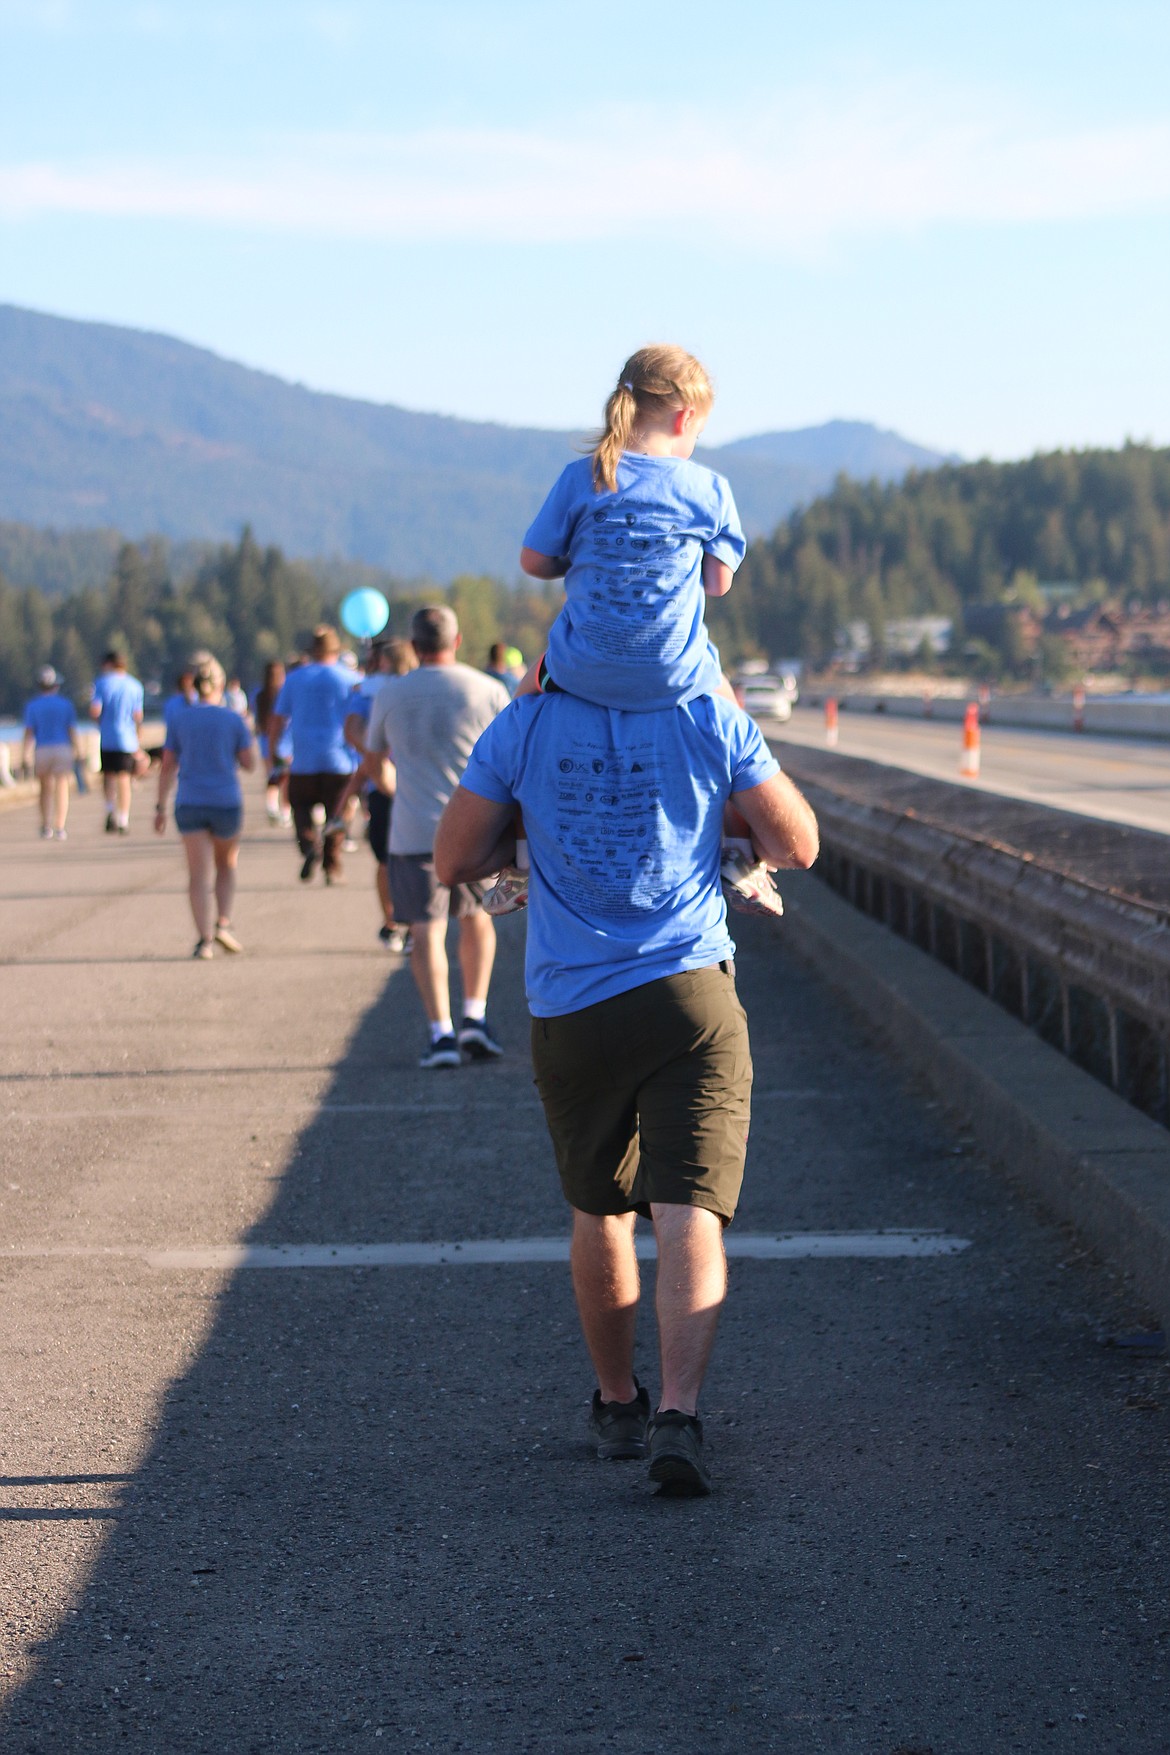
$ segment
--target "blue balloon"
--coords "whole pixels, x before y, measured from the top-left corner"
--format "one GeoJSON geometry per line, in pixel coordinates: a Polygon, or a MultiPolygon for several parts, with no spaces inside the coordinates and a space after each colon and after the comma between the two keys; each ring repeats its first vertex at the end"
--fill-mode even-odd
{"type": "Polygon", "coordinates": [[[340,605],[340,619],[346,630],[356,638],[369,639],[381,632],[389,620],[389,605],[385,596],[374,588],[360,588],[347,595],[340,605]]]}

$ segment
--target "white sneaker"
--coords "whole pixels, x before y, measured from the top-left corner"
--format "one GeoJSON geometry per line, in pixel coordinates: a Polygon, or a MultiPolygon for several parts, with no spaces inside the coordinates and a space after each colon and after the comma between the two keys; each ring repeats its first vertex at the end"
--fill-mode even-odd
{"type": "Polygon", "coordinates": [[[529,874],[513,867],[505,867],[498,875],[495,885],[483,897],[482,906],[489,915],[500,916],[526,908],[528,903],[529,874]]]}
{"type": "Polygon", "coordinates": [[[725,847],[721,858],[721,881],[728,906],[734,911],[747,914],[766,915],[775,918],[783,915],[783,901],[774,884],[771,873],[763,862],[751,863],[739,848],[725,847]]]}

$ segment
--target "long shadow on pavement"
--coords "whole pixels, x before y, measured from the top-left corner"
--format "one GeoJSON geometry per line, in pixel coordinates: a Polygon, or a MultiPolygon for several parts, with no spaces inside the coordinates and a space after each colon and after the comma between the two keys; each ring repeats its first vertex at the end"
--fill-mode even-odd
{"type": "MultiPolygon", "coordinates": [[[[330,1751],[381,1736],[391,1747],[453,1750],[966,1752],[1165,1749],[1153,1624],[1143,1627],[1114,1547],[1153,1527],[1123,1507],[1155,1489],[1156,1452],[1110,1430],[1108,1369],[1086,1351],[1079,1291],[1040,1292],[1063,1247],[971,1167],[956,1168],[949,1136],[800,971],[759,949],[748,976],[758,1072],[795,1088],[851,1094],[848,1104],[770,1105],[758,1124],[748,1224],[947,1223],[980,1240],[970,1256],[941,1263],[738,1265],[709,1408],[719,1493],[704,1503],[655,1499],[637,1466],[599,1466],[586,1455],[582,1419],[589,1386],[563,1266],[391,1270],[241,1271],[224,1286],[203,1352],[168,1394],[151,1451],[128,1491],[88,1587],[0,1728],[11,1751],[330,1751]],[[1095,1467],[1105,1458],[1116,1480],[1104,1506],[1095,1467]]],[[[442,1077],[414,1072],[415,1004],[403,973],[363,1018],[317,1117],[305,1128],[257,1242],[375,1241],[552,1233],[565,1227],[513,999],[507,1061],[442,1077]],[[345,1112],[344,1104],[402,1100],[402,1118],[345,1112]]]]}

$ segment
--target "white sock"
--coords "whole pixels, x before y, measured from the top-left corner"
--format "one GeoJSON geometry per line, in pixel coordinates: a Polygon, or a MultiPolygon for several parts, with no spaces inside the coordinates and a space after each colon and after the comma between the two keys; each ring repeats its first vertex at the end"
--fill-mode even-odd
{"type": "Polygon", "coordinates": [[[114,820],[117,827],[128,827],[128,813],[116,811],[114,813],[114,820]]]}
{"type": "Polygon", "coordinates": [[[722,841],[723,850],[734,850],[742,852],[745,856],[749,863],[756,864],[757,856],[750,839],[724,835],[722,841]]]}
{"type": "Polygon", "coordinates": [[[463,1007],[463,1016],[466,1021],[476,1023],[484,1021],[486,1014],[486,1000],[478,999],[465,999],[463,1007]]]}
{"type": "Polygon", "coordinates": [[[438,1042],[441,1038],[454,1035],[453,1020],[449,1017],[430,1022],[430,1036],[432,1045],[438,1042]]]}
{"type": "Polygon", "coordinates": [[[514,863],[517,870],[524,872],[529,870],[528,840],[524,838],[518,838],[516,842],[516,854],[514,863]]]}

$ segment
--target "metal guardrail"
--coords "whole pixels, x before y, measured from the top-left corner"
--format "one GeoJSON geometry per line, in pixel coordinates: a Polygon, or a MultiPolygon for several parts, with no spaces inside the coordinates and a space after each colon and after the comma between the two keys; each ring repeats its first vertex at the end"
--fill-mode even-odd
{"type": "Polygon", "coordinates": [[[1117,895],[1099,884],[1046,866],[1022,852],[905,810],[841,795],[823,775],[802,777],[799,749],[785,746],[784,765],[807,793],[820,822],[822,850],[816,871],[835,891],[970,982],[1152,1118],[1170,1126],[1170,908],[1117,895]]]}

